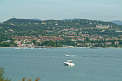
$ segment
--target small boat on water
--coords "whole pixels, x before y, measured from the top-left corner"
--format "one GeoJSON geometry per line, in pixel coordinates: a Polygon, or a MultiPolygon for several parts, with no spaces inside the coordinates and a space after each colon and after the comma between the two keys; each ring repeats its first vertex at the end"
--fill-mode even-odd
{"type": "Polygon", "coordinates": [[[66,57],[73,57],[77,55],[73,55],[65,54],[66,57]]]}
{"type": "Polygon", "coordinates": [[[64,62],[64,65],[67,66],[71,66],[71,67],[76,65],[71,61],[73,60],[66,60],[68,61],[64,62]]]}
{"type": "Polygon", "coordinates": [[[69,57],[71,55],[65,54],[66,57],[69,57]]]}

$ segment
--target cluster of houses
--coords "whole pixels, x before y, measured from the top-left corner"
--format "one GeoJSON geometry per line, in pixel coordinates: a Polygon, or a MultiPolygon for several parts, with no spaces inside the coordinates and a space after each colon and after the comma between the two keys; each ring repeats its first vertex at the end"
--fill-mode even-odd
{"type": "MultiPolygon", "coordinates": [[[[113,36],[115,37],[109,37],[109,35],[100,35],[95,32],[99,32],[99,31],[94,32],[97,34],[90,34],[89,32],[95,31],[93,30],[95,29],[100,30],[100,32],[105,32],[103,31],[108,30],[113,27],[108,25],[107,26],[105,25],[96,25],[96,27],[84,28],[78,28],[74,27],[68,28],[64,28],[58,31],[57,30],[57,35],[51,36],[50,35],[50,34],[46,36],[37,36],[39,37],[33,36],[16,36],[12,37],[15,41],[15,42],[18,46],[19,47],[33,47],[35,46],[34,42],[43,43],[41,42],[48,41],[62,41],[66,39],[68,39],[73,42],[75,42],[77,46],[96,46],[96,45],[100,46],[104,46],[119,45],[120,43],[121,40],[122,42],[122,36],[117,37],[113,36]],[[98,42],[101,41],[103,42],[98,42]],[[80,40],[80,44],[79,42],[80,40]]],[[[45,32],[50,32],[49,30],[45,32]]]]}
{"type": "MultiPolygon", "coordinates": [[[[118,38],[104,38],[100,36],[94,36],[92,35],[90,36],[86,34],[85,34],[81,36],[66,36],[65,38],[72,40],[71,41],[76,43],[76,46],[84,46],[82,47],[87,46],[87,47],[90,46],[96,46],[94,45],[103,46],[110,46],[114,44],[114,45],[118,45],[121,43],[117,40],[122,40],[122,39],[118,38]],[[104,42],[99,42],[99,41],[103,41],[104,42]],[[112,41],[113,40],[115,41],[112,41]]],[[[38,37],[26,36],[16,36],[12,38],[15,39],[15,43],[16,43],[18,47],[35,47],[35,46],[34,42],[43,43],[41,42],[48,41],[62,41],[65,39],[63,37],[49,36],[42,36],[38,37]]]]}
{"type": "Polygon", "coordinates": [[[16,43],[18,47],[35,47],[34,42],[33,41],[37,42],[41,42],[40,43],[44,41],[56,41],[65,40],[61,37],[51,36],[42,36],[38,37],[28,36],[16,36],[12,38],[15,39],[15,43],[16,43]]]}

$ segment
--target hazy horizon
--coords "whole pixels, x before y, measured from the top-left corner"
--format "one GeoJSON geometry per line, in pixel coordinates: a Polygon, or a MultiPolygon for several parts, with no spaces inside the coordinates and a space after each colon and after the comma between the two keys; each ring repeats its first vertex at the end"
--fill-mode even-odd
{"type": "Polygon", "coordinates": [[[122,20],[122,9],[121,11],[122,5],[122,0],[93,0],[95,1],[87,0],[59,0],[61,1],[53,0],[11,0],[0,0],[0,11],[1,9],[0,16],[0,22],[1,22],[14,17],[15,18],[35,19],[40,19],[44,20],[51,19],[72,19],[76,18],[85,19],[99,20],[106,21],[118,20],[122,20]]]}

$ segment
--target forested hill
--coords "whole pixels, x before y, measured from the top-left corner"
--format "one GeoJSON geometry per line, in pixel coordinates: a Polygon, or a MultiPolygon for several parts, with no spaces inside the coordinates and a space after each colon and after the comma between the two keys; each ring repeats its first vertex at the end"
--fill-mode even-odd
{"type": "Polygon", "coordinates": [[[96,25],[106,25],[117,26],[117,25],[111,22],[107,22],[94,20],[82,19],[72,19],[58,20],[45,20],[31,19],[19,19],[14,18],[10,19],[4,22],[4,24],[15,24],[15,25],[19,24],[17,25],[22,24],[20,25],[24,24],[22,25],[26,24],[29,25],[29,24],[33,25],[37,25],[37,24],[41,26],[54,26],[52,27],[57,26],[61,26],[65,27],[63,26],[70,27],[96,27],[96,25]]]}
{"type": "Polygon", "coordinates": [[[94,47],[98,46],[102,47],[107,46],[117,46],[122,47],[122,26],[120,25],[115,24],[111,22],[107,22],[94,20],[82,19],[74,19],[56,20],[47,20],[29,19],[19,19],[13,18],[1,23],[0,24],[0,46],[17,46],[18,43],[16,42],[20,42],[23,44],[29,44],[31,45],[40,46],[40,44],[43,46],[50,46],[51,43],[51,46],[57,46],[57,45],[61,46],[65,45],[72,46],[96,46],[94,47]],[[56,43],[54,42],[55,40],[56,42],[56,43]],[[50,41],[52,42],[49,42],[50,41]]]}
{"type": "Polygon", "coordinates": [[[97,34],[98,31],[94,32],[93,31],[92,29],[99,29],[103,28],[108,27],[108,29],[115,30],[121,30],[122,28],[120,25],[115,24],[111,22],[107,22],[94,20],[82,19],[73,19],[57,20],[46,20],[30,19],[19,19],[13,18],[11,19],[10,19],[0,24],[0,32],[2,36],[6,35],[6,38],[9,34],[9,36],[13,35],[12,36],[16,35],[14,36],[25,36],[36,35],[34,36],[41,35],[59,35],[63,33],[61,33],[64,29],[73,28],[74,28],[78,30],[77,33],[82,31],[83,33],[84,29],[83,31],[84,28],[88,30],[84,30],[90,32],[93,32],[93,34],[97,34]]]}

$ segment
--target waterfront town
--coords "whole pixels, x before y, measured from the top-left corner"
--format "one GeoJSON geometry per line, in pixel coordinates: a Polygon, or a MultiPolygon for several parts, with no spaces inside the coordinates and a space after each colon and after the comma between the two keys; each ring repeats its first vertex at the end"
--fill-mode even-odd
{"type": "Polygon", "coordinates": [[[39,21],[32,20],[18,19],[11,19],[0,25],[1,32],[0,30],[1,35],[0,36],[2,40],[0,40],[0,46],[3,47],[122,47],[122,27],[114,24],[110,22],[106,22],[89,20],[75,19],[77,20],[57,20],[39,21]]]}

